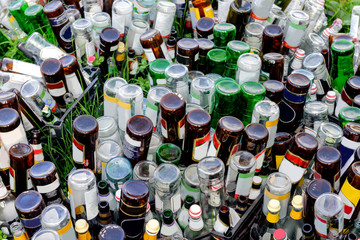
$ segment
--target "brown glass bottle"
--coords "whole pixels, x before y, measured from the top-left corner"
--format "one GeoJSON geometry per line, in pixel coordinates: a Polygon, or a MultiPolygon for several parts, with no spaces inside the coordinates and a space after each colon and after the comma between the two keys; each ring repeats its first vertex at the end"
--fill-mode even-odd
{"type": "Polygon", "coordinates": [[[216,22],[212,19],[214,18],[206,17],[202,17],[197,21],[196,28],[198,38],[205,38],[212,41],[214,39],[213,30],[215,23],[216,22]]]}
{"type": "Polygon", "coordinates": [[[80,13],[82,18],[84,18],[84,13],[82,4],[81,0],[65,0],[63,1],[67,9],[77,9],[80,13]]]}
{"type": "Polygon", "coordinates": [[[262,45],[262,53],[263,55],[269,53],[280,53],[282,45],[283,35],[283,31],[281,27],[277,25],[269,25],[264,28],[263,34],[262,45]]]}
{"type": "Polygon", "coordinates": [[[49,58],[51,59],[46,59],[41,65],[41,72],[44,78],[46,83],[46,87],[47,87],[50,94],[54,99],[58,105],[60,109],[60,110],[65,111],[66,109],[66,104],[64,100],[64,96],[67,92],[66,85],[66,81],[63,68],[61,62],[58,60],[54,58],[49,58]]]}
{"type": "Polygon", "coordinates": [[[177,62],[187,66],[189,71],[194,70],[196,70],[199,57],[199,44],[196,40],[192,39],[184,38],[177,42],[177,51],[176,58],[177,62]]]}
{"type": "Polygon", "coordinates": [[[127,123],[126,132],[123,145],[123,153],[126,158],[130,161],[133,167],[140,161],[147,159],[148,150],[150,145],[150,142],[153,130],[153,123],[148,117],[140,115],[136,115],[129,119],[127,123]]]}
{"type": "Polygon", "coordinates": [[[14,109],[20,114],[18,103],[18,101],[15,93],[11,92],[0,91],[0,109],[5,108],[12,108],[14,109]]]}
{"type": "Polygon", "coordinates": [[[73,123],[73,139],[72,149],[74,164],[77,169],[82,168],[87,168],[95,172],[96,162],[96,151],[98,140],[98,128],[99,128],[97,120],[93,117],[88,115],[81,115],[76,118],[73,123]]]}
{"type": "Polygon", "coordinates": [[[263,85],[266,89],[266,97],[270,100],[278,104],[279,105],[281,101],[282,97],[283,99],[284,86],[282,82],[275,80],[268,80],[264,82],[263,85]]]}
{"type": "Polygon", "coordinates": [[[31,131],[31,139],[30,144],[34,150],[34,164],[45,161],[44,160],[44,156],[41,141],[41,131],[37,129],[35,129],[31,131]]]}
{"type": "Polygon", "coordinates": [[[31,146],[27,144],[20,143],[12,146],[9,151],[10,159],[10,184],[11,190],[14,196],[19,196],[23,192],[34,188],[31,181],[29,172],[31,167],[34,165],[34,152],[31,146]]]}
{"type": "Polygon", "coordinates": [[[214,42],[208,39],[204,38],[199,38],[201,39],[196,39],[199,45],[199,55],[198,70],[203,72],[204,74],[206,71],[206,61],[207,53],[214,48],[214,42]]]}
{"type": "Polygon", "coordinates": [[[96,216],[96,227],[95,227],[93,235],[96,236],[98,235],[101,229],[107,225],[112,223],[112,217],[110,211],[109,203],[106,201],[101,201],[98,203],[98,207],[99,211],[97,218],[96,216]]]}
{"type": "Polygon", "coordinates": [[[231,23],[236,26],[237,30],[236,36],[236,40],[241,40],[243,36],[245,29],[246,24],[248,23],[251,11],[251,5],[249,2],[245,1],[240,1],[239,0],[240,4],[236,1],[232,2],[234,3],[231,3],[226,22],[231,23]],[[241,3],[242,5],[241,7],[240,5],[241,3]]]}
{"type": "Polygon", "coordinates": [[[183,154],[186,166],[187,166],[195,162],[198,162],[205,157],[206,157],[210,139],[211,117],[206,111],[202,110],[193,110],[186,114],[185,127],[185,136],[183,148],[183,154]]]}
{"type": "Polygon", "coordinates": [[[210,0],[193,0],[192,2],[195,8],[198,8],[199,13],[201,18],[206,17],[208,17],[213,18],[214,16],[212,5],[211,6],[212,1],[210,0]]]}
{"type": "Polygon", "coordinates": [[[24,192],[17,197],[15,201],[15,207],[19,217],[24,226],[27,233],[30,238],[34,235],[33,234],[41,228],[41,214],[43,210],[46,206],[42,198],[41,194],[32,190],[24,192]]]}
{"type": "MultiPolygon", "coordinates": [[[[293,132],[299,124],[303,114],[303,107],[304,107],[307,95],[310,85],[310,80],[306,77],[302,75],[298,74],[290,74],[287,78],[284,91],[283,100],[288,105],[296,112],[296,116],[293,120],[286,123],[281,120],[282,118],[280,113],[279,129],[286,129],[287,132],[293,132]]],[[[280,112],[282,110],[280,107],[280,112]]]]}
{"type": "Polygon", "coordinates": [[[73,96],[73,97],[77,98],[81,96],[86,88],[87,85],[84,78],[78,62],[76,58],[77,57],[75,57],[71,55],[66,55],[61,58],[60,59],[61,64],[62,64],[65,76],[67,89],[73,96]]]}
{"type": "Polygon", "coordinates": [[[161,120],[160,118],[161,125],[161,129],[163,140],[163,142],[168,143],[172,143],[182,148],[183,138],[184,140],[185,127],[186,102],[181,95],[174,93],[169,93],[162,98],[160,102],[161,120]]]}
{"type": "Polygon", "coordinates": [[[118,225],[122,227],[125,231],[126,239],[140,239],[143,235],[143,227],[138,226],[144,226],[147,204],[149,195],[149,191],[147,185],[143,182],[139,180],[129,180],[122,186],[119,208],[119,216],[117,221],[118,225]]]}
{"type": "Polygon", "coordinates": [[[256,168],[255,172],[260,172],[265,156],[265,152],[268,139],[269,135],[268,131],[266,127],[258,123],[250,123],[250,124],[246,126],[244,132],[242,141],[241,146],[241,150],[243,150],[247,151],[251,153],[255,156],[256,160],[256,168]]]}
{"type": "Polygon", "coordinates": [[[292,137],[289,133],[285,132],[277,132],[275,138],[274,145],[272,146],[271,153],[272,158],[270,162],[270,167],[274,169],[278,169],[280,165],[282,160],[283,160],[284,156],[288,149],[290,145],[292,138],[292,137]]]}
{"type": "Polygon", "coordinates": [[[344,228],[345,230],[350,227],[353,220],[357,218],[360,208],[360,162],[354,162],[349,168],[348,173],[346,179],[341,188],[339,195],[344,203],[345,204],[344,211],[344,228]]]}
{"type": "Polygon", "coordinates": [[[45,14],[47,17],[58,42],[59,46],[63,49],[68,53],[72,53],[73,52],[72,41],[72,34],[70,26],[71,25],[67,16],[66,13],[65,9],[62,2],[57,0],[49,2],[45,5],[43,9],[45,14]]]}
{"type": "Polygon", "coordinates": [[[65,204],[65,197],[61,188],[60,181],[55,165],[55,164],[49,161],[45,161],[36,164],[30,168],[30,173],[31,180],[35,190],[36,190],[41,194],[44,201],[47,206],[53,204],[65,204]]]}
{"type": "Polygon", "coordinates": [[[119,42],[120,42],[120,33],[117,29],[110,27],[106,27],[101,31],[100,36],[100,45],[99,54],[104,57],[104,60],[101,65],[101,70],[104,75],[108,74],[108,67],[114,52],[117,50],[119,42]]]}
{"type": "Polygon", "coordinates": [[[240,142],[243,132],[244,127],[242,122],[238,118],[230,116],[226,116],[221,118],[218,122],[213,138],[208,151],[208,156],[215,156],[219,158],[224,162],[225,166],[229,165],[230,158],[234,153],[238,151],[240,142]]]}
{"type": "Polygon", "coordinates": [[[303,199],[303,214],[304,222],[310,224],[314,227],[314,212],[315,212],[314,208],[315,202],[318,197],[324,193],[329,193],[333,192],[331,185],[327,180],[323,179],[315,179],[308,183],[305,192],[303,199]]]}
{"type": "Polygon", "coordinates": [[[261,69],[263,74],[267,75],[269,79],[276,80],[280,81],[281,83],[283,80],[284,66],[284,57],[280,53],[276,53],[272,52],[271,53],[267,53],[263,55],[262,60],[262,67],[261,69]]]}
{"type": "Polygon", "coordinates": [[[167,49],[159,30],[153,29],[151,29],[144,33],[140,36],[140,42],[143,48],[148,61],[151,62],[155,60],[160,58],[164,58],[168,60],[168,61],[172,61],[172,60],[167,49]]]}
{"type": "Polygon", "coordinates": [[[324,146],[317,150],[315,161],[314,178],[317,179],[324,179],[328,181],[331,185],[335,193],[339,192],[340,188],[340,177],[341,159],[341,155],[339,151],[335,148],[334,147],[324,146]]]}

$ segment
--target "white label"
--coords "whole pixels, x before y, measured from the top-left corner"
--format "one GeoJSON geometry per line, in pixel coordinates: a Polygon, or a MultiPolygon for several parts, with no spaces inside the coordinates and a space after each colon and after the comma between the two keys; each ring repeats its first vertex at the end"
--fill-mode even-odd
{"type": "Polygon", "coordinates": [[[168,138],[167,125],[166,119],[165,121],[162,117],[160,121],[161,123],[161,131],[162,135],[164,138],[168,138]]]}
{"type": "Polygon", "coordinates": [[[132,146],[136,147],[140,147],[141,145],[141,141],[138,141],[133,139],[126,133],[125,137],[125,141],[132,146]]]}
{"type": "Polygon", "coordinates": [[[281,163],[279,168],[279,172],[281,172],[287,175],[290,179],[293,184],[296,183],[302,178],[305,171],[305,169],[295,165],[289,161],[285,156],[281,163]]]}
{"type": "Polygon", "coordinates": [[[113,10],[112,19],[112,26],[120,32],[120,34],[124,34],[125,32],[125,19],[126,15],[122,14],[119,14],[115,13],[115,10],[113,10]]]}
{"type": "Polygon", "coordinates": [[[57,189],[60,185],[59,179],[56,179],[55,181],[47,185],[39,186],[39,185],[36,187],[38,192],[41,193],[48,193],[53,191],[57,189]]]}
{"type": "Polygon", "coordinates": [[[33,147],[34,151],[34,164],[36,164],[36,163],[44,161],[44,157],[42,149],[42,145],[40,144],[35,144],[37,145],[29,144],[33,147]]]}
{"type": "MultiPolygon", "coordinates": [[[[79,80],[78,79],[75,73],[71,73],[73,74],[65,75],[67,87],[69,91],[73,96],[75,98],[76,98],[80,97],[83,93],[82,87],[79,80]]],[[[86,87],[87,86],[83,86],[85,90],[86,87]]]]}
{"type": "Polygon", "coordinates": [[[29,190],[33,188],[33,187],[30,175],[30,169],[31,168],[27,169],[26,173],[27,181],[27,190],[29,190]]]}
{"type": "Polygon", "coordinates": [[[216,149],[214,144],[212,140],[212,142],[211,141],[209,149],[207,155],[208,156],[217,156],[217,149],[216,149]]]}
{"type": "Polygon", "coordinates": [[[238,196],[244,195],[242,196],[248,196],[250,193],[251,188],[252,184],[252,180],[253,178],[254,172],[246,174],[238,174],[238,176],[236,186],[235,197],[237,200],[238,196]]]}
{"type": "Polygon", "coordinates": [[[85,200],[85,204],[87,217],[87,220],[90,220],[94,218],[98,215],[98,208],[97,193],[97,189],[98,188],[94,187],[90,190],[85,192],[84,196],[85,200]]]}
{"type": "Polygon", "coordinates": [[[230,6],[233,1],[231,0],[229,1],[218,1],[218,19],[219,23],[225,23],[227,19],[228,14],[230,6]]]}
{"type": "MultiPolygon", "coordinates": [[[[147,105],[145,112],[145,116],[149,118],[152,122],[154,127],[158,126],[157,125],[158,115],[158,111],[157,111],[152,108],[148,106],[147,105]]],[[[149,102],[148,104],[150,104],[149,102]]]]}
{"type": "MultiPolygon", "coordinates": [[[[14,177],[11,173],[11,170],[9,174],[10,189],[13,191],[15,191],[15,181],[14,177]]],[[[15,175],[15,171],[13,169],[13,171],[15,175]]]]}
{"type": "Polygon", "coordinates": [[[0,137],[5,141],[2,141],[2,147],[5,147],[5,149],[8,153],[9,151],[9,149],[14,145],[18,143],[21,143],[28,144],[28,142],[25,133],[24,128],[22,123],[20,123],[20,125],[15,129],[9,132],[4,132],[0,133],[0,137]]]}
{"type": "Polygon", "coordinates": [[[355,14],[352,14],[351,19],[350,31],[350,35],[354,38],[357,39],[358,34],[359,22],[359,15],[355,14]]]}
{"type": "Polygon", "coordinates": [[[69,190],[68,193],[68,194],[70,202],[71,214],[74,220],[76,217],[75,210],[75,206],[74,197],[70,192],[69,190]]]}
{"type": "Polygon", "coordinates": [[[67,54],[59,49],[60,48],[49,46],[51,47],[46,47],[41,50],[40,53],[40,57],[43,61],[44,60],[51,58],[55,58],[59,60],[62,57],[66,55],[67,54]]]}
{"type": "Polygon", "coordinates": [[[174,15],[170,13],[166,13],[159,11],[157,11],[156,18],[154,26],[154,30],[155,29],[159,30],[163,38],[168,38],[170,34],[172,25],[173,25],[174,15]]]}
{"type": "Polygon", "coordinates": [[[164,42],[160,45],[160,47],[165,57],[165,59],[171,62],[172,62],[172,59],[166,46],[164,42]]]}
{"type": "Polygon", "coordinates": [[[181,197],[180,192],[179,190],[176,194],[171,197],[171,207],[173,212],[177,212],[180,209],[181,205],[181,197]]]}
{"type": "Polygon", "coordinates": [[[322,219],[318,216],[315,214],[316,215],[315,218],[314,225],[315,223],[315,228],[318,234],[322,237],[327,238],[327,224],[326,220],[322,219]]]}
{"type": "Polygon", "coordinates": [[[66,91],[65,87],[60,87],[62,88],[53,89],[49,89],[48,87],[48,90],[50,94],[51,95],[55,97],[59,97],[64,95],[65,93],[66,95],[66,91]]]}
{"type": "Polygon", "coordinates": [[[0,151],[0,169],[8,169],[10,166],[10,161],[9,154],[6,150],[4,146],[1,146],[0,151]]]}
{"type": "Polygon", "coordinates": [[[33,64],[16,60],[13,60],[13,62],[12,71],[18,73],[27,75],[39,78],[42,78],[41,69],[40,71],[40,66],[33,64]]]}
{"type": "Polygon", "coordinates": [[[156,192],[155,195],[155,207],[157,211],[162,212],[163,210],[163,203],[161,199],[160,198],[156,192]]]}
{"type": "Polygon", "coordinates": [[[77,141],[73,139],[73,143],[72,150],[73,158],[74,162],[81,164],[83,164],[84,160],[84,154],[83,150],[85,149],[80,149],[75,145],[74,141],[77,141]]]}
{"type": "Polygon", "coordinates": [[[347,219],[351,219],[352,216],[355,210],[356,206],[354,206],[354,204],[344,195],[342,191],[340,191],[338,195],[339,195],[345,205],[346,211],[344,211],[344,218],[347,219]],[[349,208],[352,211],[348,211],[349,208]]]}
{"type": "Polygon", "coordinates": [[[199,161],[205,157],[206,157],[208,148],[209,148],[210,132],[203,137],[203,139],[195,139],[193,145],[194,143],[194,147],[193,160],[198,161],[199,161]]]}
{"type": "Polygon", "coordinates": [[[144,50],[146,57],[147,58],[149,63],[150,63],[156,60],[156,58],[151,48],[144,48],[144,50]]]}
{"type": "Polygon", "coordinates": [[[339,112],[340,112],[342,108],[350,106],[342,99],[341,94],[338,98],[336,105],[335,112],[335,116],[337,117],[339,116],[339,112]]]}
{"type": "Polygon", "coordinates": [[[266,148],[265,147],[262,151],[255,156],[256,160],[256,170],[257,172],[260,171],[261,168],[265,157],[265,152],[266,148]]]}

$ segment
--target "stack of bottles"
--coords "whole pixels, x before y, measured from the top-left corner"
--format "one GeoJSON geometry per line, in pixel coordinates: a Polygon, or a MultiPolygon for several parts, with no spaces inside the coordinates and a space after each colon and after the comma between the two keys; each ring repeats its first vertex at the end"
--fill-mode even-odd
{"type": "Polygon", "coordinates": [[[17,47],[28,61],[2,57],[0,63],[0,203],[0,219],[3,233],[17,240],[136,239],[251,239],[297,240],[302,239],[358,239],[360,235],[360,51],[359,36],[360,6],[353,6],[350,32],[340,33],[344,21],[337,19],[328,25],[323,0],[287,1],[261,0],[245,1],[217,0],[174,0],[170,1],[140,0],[88,0],[76,1],[11,0],[0,2],[0,52],[5,54],[10,48],[9,42],[18,41],[17,47]],[[59,177],[58,162],[51,162],[42,149],[47,144],[41,140],[45,129],[51,128],[84,93],[92,80],[84,69],[91,67],[100,71],[96,85],[103,101],[103,116],[78,115],[72,123],[72,142],[64,142],[71,147],[73,168],[64,181],[59,177]],[[245,235],[241,236],[239,227],[246,218],[255,218],[255,224],[246,227],[245,235]],[[144,78],[150,89],[144,91],[138,80],[144,78]],[[257,207],[259,215],[251,215],[257,207]]]}

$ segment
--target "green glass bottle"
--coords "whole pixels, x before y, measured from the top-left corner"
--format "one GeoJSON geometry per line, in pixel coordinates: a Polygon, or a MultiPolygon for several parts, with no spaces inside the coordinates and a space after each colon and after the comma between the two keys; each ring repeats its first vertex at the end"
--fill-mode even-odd
{"type": "Polygon", "coordinates": [[[166,86],[165,70],[170,64],[171,66],[171,62],[165,59],[157,59],[150,63],[149,70],[149,77],[150,85],[153,86],[159,85],[164,86],[166,86]]]}
{"type": "Polygon", "coordinates": [[[162,164],[163,163],[171,163],[177,165],[180,163],[181,155],[181,150],[178,146],[171,143],[165,143],[161,145],[160,145],[157,150],[156,153],[156,160],[158,165],[162,164]]]}
{"type": "Polygon", "coordinates": [[[34,32],[38,32],[42,34],[44,37],[44,32],[48,36],[46,39],[53,44],[57,43],[56,42],[55,38],[51,37],[52,35],[53,37],[53,32],[45,15],[43,11],[43,6],[39,4],[35,4],[27,8],[24,13],[28,20],[30,24],[31,25],[29,25],[31,29],[29,35],[34,32]]]}
{"type": "Polygon", "coordinates": [[[256,103],[264,99],[265,95],[266,95],[266,91],[265,87],[261,84],[257,82],[246,82],[241,86],[240,97],[240,105],[238,108],[239,111],[237,115],[244,125],[245,126],[247,126],[250,122],[251,124],[253,110],[256,103]]]}
{"type": "Polygon", "coordinates": [[[342,108],[339,114],[339,121],[342,127],[343,129],[345,125],[345,124],[349,122],[356,122],[360,123],[360,109],[356,107],[350,106],[351,107],[346,107],[342,108]]]}
{"type": "Polygon", "coordinates": [[[212,114],[211,127],[215,129],[220,118],[227,116],[236,116],[237,112],[238,104],[240,96],[240,87],[235,81],[227,80],[223,80],[216,84],[215,88],[215,92],[214,97],[215,95],[214,108],[212,114]]]}
{"type": "Polygon", "coordinates": [[[207,54],[207,68],[208,68],[207,72],[210,73],[216,73],[222,75],[223,75],[224,70],[227,57],[226,51],[222,49],[211,49],[207,54]]]}
{"type": "Polygon", "coordinates": [[[15,18],[19,25],[22,30],[28,34],[30,33],[30,25],[27,18],[24,13],[27,8],[29,7],[27,2],[24,0],[18,0],[14,2],[8,8],[10,12],[15,18]]]}
{"type": "Polygon", "coordinates": [[[235,79],[236,77],[237,63],[239,56],[245,53],[249,53],[250,51],[250,46],[246,43],[241,41],[235,40],[228,42],[226,49],[227,57],[224,74],[224,76],[233,78],[235,79]]]}
{"type": "Polygon", "coordinates": [[[225,49],[229,41],[235,40],[236,32],[236,28],[233,24],[229,23],[220,23],[216,25],[215,25],[213,30],[214,38],[214,43],[216,48],[218,48],[225,49]]]}
{"type": "Polygon", "coordinates": [[[334,42],[331,46],[332,65],[330,73],[331,77],[331,82],[333,89],[339,93],[341,92],[346,82],[350,77],[354,75],[353,63],[354,49],[354,44],[350,41],[341,40],[334,42]]]}

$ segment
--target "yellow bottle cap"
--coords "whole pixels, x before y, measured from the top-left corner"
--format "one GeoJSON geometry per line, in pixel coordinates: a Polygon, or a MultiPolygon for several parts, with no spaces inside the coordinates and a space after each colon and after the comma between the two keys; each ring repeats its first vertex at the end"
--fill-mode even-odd
{"type": "Polygon", "coordinates": [[[160,229],[160,225],[158,221],[155,219],[151,219],[146,225],[146,231],[150,233],[150,234],[154,234],[154,235],[158,233],[160,229]]]}
{"type": "Polygon", "coordinates": [[[280,211],[280,201],[275,199],[271,199],[268,203],[268,211],[275,213],[280,211]]]}
{"type": "Polygon", "coordinates": [[[292,206],[296,209],[302,209],[303,207],[302,196],[300,195],[296,195],[295,197],[294,195],[292,202],[292,206]]]}
{"type": "Polygon", "coordinates": [[[122,51],[126,50],[125,45],[124,43],[120,41],[118,47],[118,51],[122,51]]]}
{"type": "Polygon", "coordinates": [[[88,231],[89,226],[86,220],[82,219],[78,219],[80,220],[77,220],[75,224],[75,228],[76,232],[80,233],[84,233],[88,231]]]}

